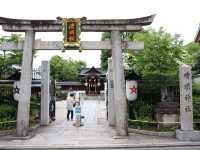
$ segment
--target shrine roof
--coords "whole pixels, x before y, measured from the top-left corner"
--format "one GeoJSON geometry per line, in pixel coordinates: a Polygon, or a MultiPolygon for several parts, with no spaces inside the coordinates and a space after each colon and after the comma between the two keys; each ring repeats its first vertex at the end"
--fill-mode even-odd
{"type": "Polygon", "coordinates": [[[100,68],[90,67],[92,68],[82,68],[80,72],[80,76],[85,76],[92,75],[96,74],[94,75],[104,76],[107,74],[100,68]]]}
{"type": "Polygon", "coordinates": [[[200,23],[199,26],[194,40],[195,42],[200,43],[200,23]]]}

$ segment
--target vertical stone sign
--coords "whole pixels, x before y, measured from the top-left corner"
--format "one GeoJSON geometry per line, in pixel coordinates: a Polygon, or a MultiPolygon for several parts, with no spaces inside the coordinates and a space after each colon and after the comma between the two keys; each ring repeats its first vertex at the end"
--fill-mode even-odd
{"type": "Polygon", "coordinates": [[[180,68],[179,72],[180,84],[180,116],[181,126],[181,130],[185,131],[189,131],[193,130],[193,113],[192,96],[192,80],[191,67],[187,65],[182,65],[180,68]]]}
{"type": "Polygon", "coordinates": [[[187,141],[189,140],[196,141],[200,140],[200,132],[198,131],[194,131],[193,128],[193,113],[192,94],[192,80],[191,67],[187,65],[182,65],[179,70],[180,88],[180,116],[181,128],[180,130],[176,130],[176,138],[183,141],[187,141]]]}

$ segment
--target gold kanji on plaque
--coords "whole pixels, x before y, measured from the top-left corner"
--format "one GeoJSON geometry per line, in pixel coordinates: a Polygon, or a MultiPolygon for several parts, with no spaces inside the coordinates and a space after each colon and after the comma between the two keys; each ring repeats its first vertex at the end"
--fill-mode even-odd
{"type": "Polygon", "coordinates": [[[62,29],[64,38],[63,39],[63,45],[65,49],[80,49],[80,35],[81,31],[80,26],[80,18],[63,18],[62,21],[62,29]]]}

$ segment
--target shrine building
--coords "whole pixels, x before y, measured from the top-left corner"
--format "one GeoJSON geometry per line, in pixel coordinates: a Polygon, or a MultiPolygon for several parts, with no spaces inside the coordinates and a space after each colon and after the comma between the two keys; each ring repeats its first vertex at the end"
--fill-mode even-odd
{"type": "Polygon", "coordinates": [[[104,90],[104,83],[106,80],[106,73],[102,70],[99,68],[91,67],[93,68],[82,68],[79,74],[80,80],[81,81],[63,81],[59,82],[59,81],[55,84],[58,86],[63,90],[70,91],[68,90],[77,91],[85,91],[86,95],[91,96],[95,96],[100,94],[101,93],[99,92],[104,90]]]}
{"type": "Polygon", "coordinates": [[[194,40],[196,43],[200,43],[200,23],[199,26],[194,40]]]}
{"type": "Polygon", "coordinates": [[[100,94],[100,91],[104,90],[104,84],[106,76],[106,73],[104,72],[99,68],[91,67],[93,68],[83,68],[80,72],[80,77],[81,83],[83,83],[85,87],[86,96],[87,95],[93,96],[100,94]]]}

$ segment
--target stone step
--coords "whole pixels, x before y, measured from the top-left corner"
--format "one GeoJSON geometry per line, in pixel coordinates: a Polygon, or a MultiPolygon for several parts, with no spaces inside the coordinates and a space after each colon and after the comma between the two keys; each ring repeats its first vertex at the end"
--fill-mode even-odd
{"type": "Polygon", "coordinates": [[[167,144],[161,145],[163,144],[155,145],[130,145],[125,144],[123,145],[119,145],[115,144],[117,145],[96,145],[90,146],[92,145],[76,146],[58,145],[46,145],[36,146],[38,145],[30,146],[23,146],[19,145],[15,147],[11,146],[4,146],[0,145],[0,149],[4,149],[9,150],[9,149],[16,150],[20,149],[21,150],[98,150],[96,149],[101,150],[162,150],[180,150],[178,149],[185,150],[189,150],[187,149],[194,150],[198,150],[200,149],[200,145],[196,144],[192,145],[180,144],[182,145],[173,145],[167,144]]]}

